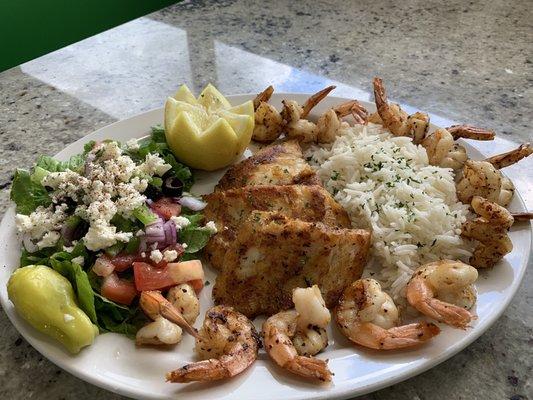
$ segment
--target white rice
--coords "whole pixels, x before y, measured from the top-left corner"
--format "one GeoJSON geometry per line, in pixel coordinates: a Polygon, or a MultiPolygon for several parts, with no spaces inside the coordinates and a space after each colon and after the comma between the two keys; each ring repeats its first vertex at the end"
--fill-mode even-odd
{"type": "Polygon", "coordinates": [[[394,137],[379,125],[370,124],[366,126],[358,125],[344,129],[334,143],[322,147],[314,146],[307,150],[306,157],[316,169],[325,186],[348,212],[354,227],[366,228],[372,231],[371,261],[365,270],[365,275],[370,275],[381,283],[383,288],[397,301],[405,296],[405,287],[415,269],[425,263],[447,258],[465,260],[471,255],[468,244],[459,237],[461,224],[467,219],[468,207],[457,201],[453,170],[429,165],[425,149],[412,143],[408,137],[394,137]]]}

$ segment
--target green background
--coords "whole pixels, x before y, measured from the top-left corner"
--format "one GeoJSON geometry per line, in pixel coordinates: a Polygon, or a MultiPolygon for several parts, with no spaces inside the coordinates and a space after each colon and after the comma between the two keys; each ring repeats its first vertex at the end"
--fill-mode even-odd
{"type": "Polygon", "coordinates": [[[0,71],[7,69],[98,33],[133,19],[178,2],[174,0],[0,0],[0,71]]]}

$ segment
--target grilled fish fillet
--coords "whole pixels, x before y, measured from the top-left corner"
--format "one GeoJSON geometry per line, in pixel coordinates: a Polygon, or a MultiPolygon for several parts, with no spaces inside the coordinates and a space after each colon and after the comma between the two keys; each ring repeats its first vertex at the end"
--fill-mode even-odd
{"type": "Polygon", "coordinates": [[[351,224],[348,214],[331,196],[322,186],[288,185],[284,186],[274,185],[265,185],[263,186],[250,186],[213,193],[203,197],[208,206],[203,211],[207,220],[211,220],[215,222],[219,233],[212,237],[204,251],[208,260],[214,268],[221,269],[224,255],[241,224],[254,210],[265,211],[275,211],[285,216],[309,222],[320,222],[333,227],[350,228],[351,224]]]}
{"type": "Polygon", "coordinates": [[[300,145],[296,140],[291,140],[279,144],[266,147],[262,149],[247,159],[231,167],[221,179],[215,188],[215,191],[220,191],[237,188],[245,186],[266,185],[289,185],[294,184],[317,185],[321,185],[320,179],[304,159],[300,145]]]}
{"type": "Polygon", "coordinates": [[[367,230],[335,228],[319,223],[311,223],[285,217],[277,213],[254,211],[246,221],[242,223],[224,258],[224,267],[218,276],[213,291],[215,303],[228,305],[251,318],[261,314],[271,315],[281,310],[293,307],[291,298],[293,288],[318,284],[328,307],[334,307],[344,288],[360,277],[368,256],[370,244],[370,234],[367,230]]]}

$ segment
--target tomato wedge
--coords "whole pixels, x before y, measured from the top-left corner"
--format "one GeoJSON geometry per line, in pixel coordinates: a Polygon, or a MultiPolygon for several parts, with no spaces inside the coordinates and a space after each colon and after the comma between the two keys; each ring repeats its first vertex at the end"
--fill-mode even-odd
{"type": "Polygon", "coordinates": [[[134,298],[137,296],[138,292],[135,287],[134,283],[120,278],[114,272],[108,276],[104,278],[101,288],[101,294],[108,299],[120,304],[130,305],[134,298]]]}
{"type": "Polygon", "coordinates": [[[168,220],[173,216],[179,216],[181,209],[181,205],[171,198],[167,197],[162,197],[153,203],[150,207],[155,213],[166,220],[168,220]]]}
{"type": "Polygon", "coordinates": [[[134,262],[133,264],[135,285],[138,291],[157,290],[167,288],[176,284],[168,271],[167,267],[163,268],[158,268],[144,262],[134,262]]]}

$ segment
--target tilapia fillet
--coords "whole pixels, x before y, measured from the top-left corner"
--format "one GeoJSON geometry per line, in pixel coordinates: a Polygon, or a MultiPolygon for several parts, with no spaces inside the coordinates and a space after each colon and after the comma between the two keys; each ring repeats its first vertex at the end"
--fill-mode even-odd
{"type": "Polygon", "coordinates": [[[207,204],[204,213],[206,219],[214,221],[219,232],[211,238],[204,251],[208,260],[214,268],[221,269],[224,256],[229,247],[230,242],[235,238],[237,230],[254,210],[277,212],[284,216],[310,222],[321,222],[332,227],[349,228],[351,224],[348,214],[331,196],[322,186],[288,185],[284,186],[274,185],[264,185],[262,186],[250,186],[213,193],[204,197],[207,204]]]}
{"type": "Polygon", "coordinates": [[[344,288],[360,277],[368,256],[370,244],[370,234],[367,230],[336,228],[319,223],[312,223],[286,217],[277,213],[254,211],[242,224],[224,257],[224,267],[217,278],[213,293],[215,303],[229,305],[251,318],[261,314],[271,315],[283,309],[292,308],[292,290],[297,287],[304,287],[314,284],[319,286],[328,307],[334,307],[344,288]]]}
{"type": "Polygon", "coordinates": [[[294,140],[290,140],[279,144],[266,147],[260,150],[247,159],[231,167],[221,179],[215,188],[215,191],[221,191],[245,186],[266,185],[289,185],[294,184],[317,185],[321,185],[320,180],[308,163],[304,160],[301,148],[298,142],[294,140]]]}

